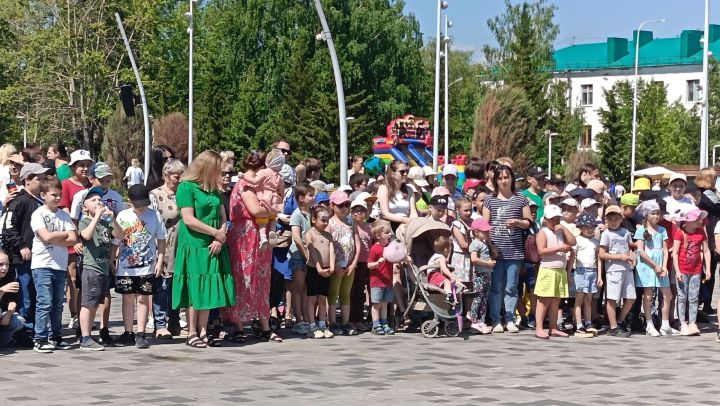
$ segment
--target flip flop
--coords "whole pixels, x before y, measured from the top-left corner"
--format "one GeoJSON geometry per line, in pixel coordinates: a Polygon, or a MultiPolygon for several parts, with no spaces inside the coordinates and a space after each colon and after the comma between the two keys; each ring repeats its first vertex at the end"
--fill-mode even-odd
{"type": "Polygon", "coordinates": [[[550,336],[548,335],[540,336],[542,335],[534,334],[535,338],[543,340],[549,340],[550,336]]]}
{"type": "Polygon", "coordinates": [[[566,333],[555,330],[551,333],[550,332],[550,336],[554,337],[563,338],[567,338],[570,336],[566,333]]]}

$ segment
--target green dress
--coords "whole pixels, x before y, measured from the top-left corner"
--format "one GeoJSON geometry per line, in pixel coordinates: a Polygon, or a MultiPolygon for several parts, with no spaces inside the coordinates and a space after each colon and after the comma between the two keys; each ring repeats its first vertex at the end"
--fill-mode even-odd
{"type": "MultiPolygon", "coordinates": [[[[236,303],[234,284],[227,247],[223,245],[221,252],[217,255],[211,255],[208,248],[213,240],[211,236],[193,231],[186,226],[182,217],[178,225],[178,232],[173,281],[172,307],[177,309],[191,306],[198,310],[205,310],[230,306],[236,303]]],[[[178,186],[176,194],[176,201],[178,208],[192,207],[196,218],[203,223],[214,228],[220,228],[220,211],[223,207],[220,192],[206,192],[197,183],[189,181],[182,181],[178,186]]]]}

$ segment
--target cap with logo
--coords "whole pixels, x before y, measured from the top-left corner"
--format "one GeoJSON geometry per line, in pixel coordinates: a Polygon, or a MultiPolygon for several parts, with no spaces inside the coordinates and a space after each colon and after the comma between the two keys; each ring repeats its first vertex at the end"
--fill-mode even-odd
{"type": "Polygon", "coordinates": [[[448,203],[448,196],[446,195],[436,195],[431,198],[430,203],[431,206],[443,206],[447,207],[448,203]]]}
{"type": "Polygon", "coordinates": [[[93,162],[93,160],[90,155],[89,151],[80,149],[75,151],[70,155],[70,162],[67,164],[70,166],[82,161],[89,161],[93,162]]]}
{"type": "Polygon", "coordinates": [[[532,167],[528,172],[528,177],[536,178],[546,178],[547,176],[547,172],[541,167],[532,167]]]}

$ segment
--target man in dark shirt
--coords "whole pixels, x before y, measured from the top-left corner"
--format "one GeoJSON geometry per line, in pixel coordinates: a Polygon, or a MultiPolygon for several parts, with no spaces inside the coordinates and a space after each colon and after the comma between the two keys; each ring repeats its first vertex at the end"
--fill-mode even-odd
{"type": "Polygon", "coordinates": [[[17,308],[17,293],[19,289],[19,283],[15,281],[15,276],[14,272],[10,271],[10,260],[6,253],[0,250],[0,347],[4,347],[13,342],[13,335],[17,332],[23,329],[24,322],[15,312],[17,308]]]}

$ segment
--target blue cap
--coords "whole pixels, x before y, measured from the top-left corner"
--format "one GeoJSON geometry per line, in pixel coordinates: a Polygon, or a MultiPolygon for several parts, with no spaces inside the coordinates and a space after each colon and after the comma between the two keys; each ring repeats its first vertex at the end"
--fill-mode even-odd
{"type": "Polygon", "coordinates": [[[329,195],[325,192],[320,192],[315,194],[315,204],[318,204],[324,202],[328,202],[331,200],[330,199],[329,195]]]}
{"type": "Polygon", "coordinates": [[[580,188],[576,188],[571,191],[570,192],[571,197],[576,198],[580,198],[584,199],[587,198],[591,198],[594,196],[594,192],[592,190],[580,188]]]}
{"type": "Polygon", "coordinates": [[[580,227],[585,226],[596,226],[596,220],[591,214],[587,212],[583,212],[576,220],[576,226],[580,227]]]}

